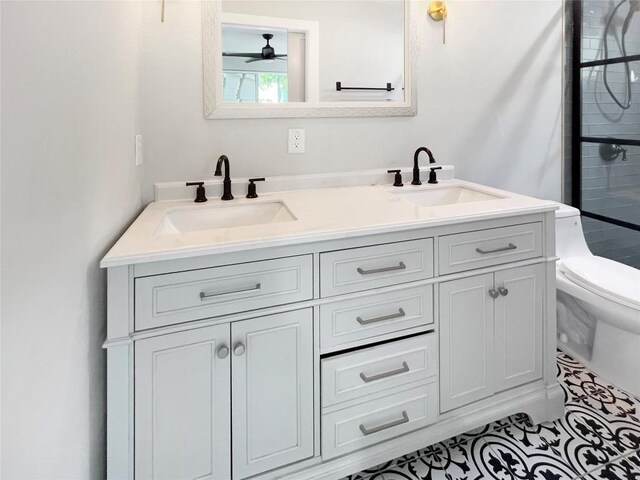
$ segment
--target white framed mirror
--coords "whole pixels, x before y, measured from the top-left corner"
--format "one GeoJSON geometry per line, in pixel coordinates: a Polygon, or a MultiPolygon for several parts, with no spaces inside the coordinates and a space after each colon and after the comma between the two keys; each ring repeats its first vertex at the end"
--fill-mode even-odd
{"type": "Polygon", "coordinates": [[[415,1],[405,0],[203,0],[203,52],[204,116],[208,119],[411,116],[416,114],[416,92],[415,59],[417,52],[415,1]]]}

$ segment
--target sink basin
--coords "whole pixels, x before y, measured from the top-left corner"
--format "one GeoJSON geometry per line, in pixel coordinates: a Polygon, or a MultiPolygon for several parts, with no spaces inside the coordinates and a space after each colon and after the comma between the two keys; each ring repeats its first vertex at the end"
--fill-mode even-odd
{"type": "Polygon", "coordinates": [[[426,188],[418,190],[398,193],[395,194],[400,198],[418,205],[428,207],[492,200],[504,198],[501,197],[465,187],[457,186],[458,187],[435,188],[428,190],[426,188]]]}
{"type": "Polygon", "coordinates": [[[155,231],[155,235],[164,235],[223,228],[228,228],[295,221],[296,217],[291,213],[286,204],[280,201],[273,202],[237,204],[229,204],[205,206],[194,206],[171,210],[164,214],[155,231]]]}

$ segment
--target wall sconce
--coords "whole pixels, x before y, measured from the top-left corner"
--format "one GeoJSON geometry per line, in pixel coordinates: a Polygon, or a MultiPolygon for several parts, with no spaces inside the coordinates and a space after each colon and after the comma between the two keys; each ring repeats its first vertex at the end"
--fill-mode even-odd
{"type": "Polygon", "coordinates": [[[445,2],[442,0],[432,0],[429,4],[427,10],[429,17],[433,20],[437,22],[442,22],[442,31],[443,35],[442,40],[444,45],[446,42],[446,30],[445,23],[446,25],[447,8],[445,2]]]}

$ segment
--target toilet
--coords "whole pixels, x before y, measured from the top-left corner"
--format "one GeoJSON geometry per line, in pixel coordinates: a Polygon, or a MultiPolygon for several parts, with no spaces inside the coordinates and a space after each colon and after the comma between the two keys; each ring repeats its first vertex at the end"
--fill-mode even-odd
{"type": "Polygon", "coordinates": [[[561,348],[571,354],[604,379],[636,396],[640,396],[640,270],[605,258],[593,255],[589,249],[584,238],[579,209],[560,204],[556,214],[556,253],[559,258],[556,266],[558,343],[561,348]]]}

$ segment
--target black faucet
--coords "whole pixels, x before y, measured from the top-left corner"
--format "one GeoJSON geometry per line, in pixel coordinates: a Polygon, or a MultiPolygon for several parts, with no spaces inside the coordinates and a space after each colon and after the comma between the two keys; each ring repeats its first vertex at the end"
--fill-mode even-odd
{"type": "Polygon", "coordinates": [[[429,178],[428,183],[431,184],[436,184],[438,183],[437,179],[436,170],[440,170],[443,168],[440,166],[436,167],[430,167],[429,178]]]}
{"type": "Polygon", "coordinates": [[[187,181],[186,186],[197,186],[196,193],[196,197],[194,201],[194,202],[199,203],[207,202],[207,199],[205,193],[204,182],[188,182],[187,181]]]}
{"type": "Polygon", "coordinates": [[[394,181],[393,186],[398,187],[402,187],[403,185],[401,170],[399,169],[395,169],[397,170],[387,170],[387,173],[391,173],[395,174],[394,177],[394,181]]]}
{"type": "Polygon", "coordinates": [[[222,176],[222,172],[221,168],[223,163],[225,172],[223,183],[223,194],[220,200],[231,200],[234,198],[231,191],[231,182],[230,175],[229,160],[226,155],[221,155],[217,161],[216,167],[214,175],[217,176],[222,176]]]}
{"type": "Polygon", "coordinates": [[[256,192],[256,186],[254,182],[262,181],[266,181],[265,180],[264,176],[260,178],[251,178],[247,180],[249,181],[248,188],[248,192],[246,196],[246,198],[258,198],[258,196],[256,192]]]}
{"type": "Polygon", "coordinates": [[[430,164],[437,163],[432,153],[428,148],[424,147],[420,147],[415,151],[414,156],[413,176],[412,185],[421,185],[422,183],[420,180],[420,172],[418,164],[418,158],[420,153],[424,151],[428,154],[430,164]]]}

